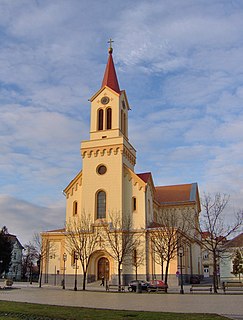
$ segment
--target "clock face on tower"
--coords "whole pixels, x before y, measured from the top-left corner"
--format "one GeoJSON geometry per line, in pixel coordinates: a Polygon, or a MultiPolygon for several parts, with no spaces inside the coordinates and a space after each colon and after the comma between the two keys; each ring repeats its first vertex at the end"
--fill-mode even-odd
{"type": "Polygon", "coordinates": [[[101,103],[104,105],[108,104],[110,100],[109,98],[105,96],[106,97],[102,97],[101,99],[101,103]]]}

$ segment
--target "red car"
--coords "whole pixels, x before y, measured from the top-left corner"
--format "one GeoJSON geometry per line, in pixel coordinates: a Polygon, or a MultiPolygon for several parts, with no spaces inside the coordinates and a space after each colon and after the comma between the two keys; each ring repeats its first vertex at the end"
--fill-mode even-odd
{"type": "Polygon", "coordinates": [[[155,291],[165,291],[168,287],[167,283],[166,285],[162,280],[153,280],[149,282],[148,291],[148,292],[155,291]]]}

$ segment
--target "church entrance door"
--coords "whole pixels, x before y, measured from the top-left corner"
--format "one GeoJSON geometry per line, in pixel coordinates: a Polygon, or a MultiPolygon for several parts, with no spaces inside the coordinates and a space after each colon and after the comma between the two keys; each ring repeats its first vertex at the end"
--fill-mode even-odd
{"type": "Polygon", "coordinates": [[[106,280],[110,279],[109,278],[109,262],[107,258],[103,257],[98,260],[98,280],[101,280],[102,278],[106,280]]]}

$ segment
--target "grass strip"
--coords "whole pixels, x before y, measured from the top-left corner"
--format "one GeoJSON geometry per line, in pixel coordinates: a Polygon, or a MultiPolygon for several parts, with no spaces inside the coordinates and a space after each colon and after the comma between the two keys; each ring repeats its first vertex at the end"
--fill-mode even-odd
{"type": "Polygon", "coordinates": [[[81,320],[103,319],[116,320],[127,320],[131,319],[140,320],[201,320],[222,320],[227,318],[218,315],[210,314],[202,314],[166,313],[156,312],[134,311],[127,311],[99,309],[93,309],[76,307],[56,306],[37,304],[16,302],[0,301],[0,320],[4,319],[7,320],[17,320],[21,319],[26,320],[81,320]]]}

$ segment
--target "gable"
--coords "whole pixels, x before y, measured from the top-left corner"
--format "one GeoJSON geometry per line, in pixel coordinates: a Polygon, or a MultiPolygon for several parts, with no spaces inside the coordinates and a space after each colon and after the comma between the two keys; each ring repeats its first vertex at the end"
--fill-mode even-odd
{"type": "Polygon", "coordinates": [[[232,248],[243,248],[243,233],[240,234],[231,240],[228,241],[225,245],[225,247],[232,248]]]}
{"type": "Polygon", "coordinates": [[[90,102],[94,102],[92,101],[105,90],[110,91],[110,93],[115,95],[119,97],[120,95],[120,93],[118,93],[107,86],[102,87],[99,91],[97,91],[90,99],[89,98],[90,102]]]}
{"type": "Polygon", "coordinates": [[[82,169],[68,185],[63,191],[66,196],[67,194],[70,190],[72,188],[73,188],[76,183],[79,183],[80,186],[82,183],[82,169]]]}
{"type": "Polygon", "coordinates": [[[136,174],[129,168],[125,165],[124,166],[125,177],[127,175],[129,175],[130,179],[133,180],[133,184],[134,186],[137,185],[139,189],[143,189],[145,192],[146,184],[137,174],[136,174]]]}

